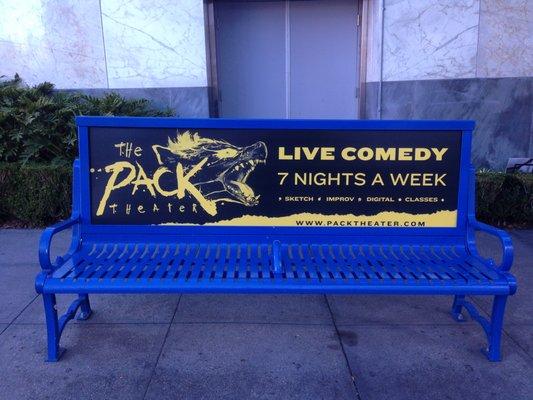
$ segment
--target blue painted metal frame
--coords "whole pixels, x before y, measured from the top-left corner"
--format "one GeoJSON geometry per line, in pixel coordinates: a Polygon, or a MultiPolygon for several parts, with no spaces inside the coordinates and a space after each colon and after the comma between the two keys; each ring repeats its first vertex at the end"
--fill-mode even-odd
{"type": "Polygon", "coordinates": [[[261,293],[270,292],[293,293],[343,293],[432,294],[455,295],[451,310],[452,317],[458,321],[464,320],[461,313],[463,308],[482,326],[489,343],[485,353],[491,362],[501,359],[500,345],[504,311],[507,297],[516,292],[516,280],[509,272],[513,258],[512,241],[505,232],[475,220],[475,174],[470,162],[472,133],[474,126],[473,121],[406,121],[242,120],[109,117],[77,117],[80,158],[74,164],[72,217],[44,230],[39,247],[39,259],[43,269],[36,279],[36,291],[43,294],[48,336],[48,361],[56,361],[60,356],[59,339],[66,324],[81,308],[80,319],[88,319],[91,314],[88,293],[187,292],[230,292],[261,293]],[[205,128],[309,130],[372,131],[394,130],[401,131],[456,131],[462,135],[458,197],[457,228],[397,228],[245,227],[116,225],[112,226],[94,225],[90,221],[89,172],[89,127],[205,128]],[[297,242],[349,244],[356,238],[369,244],[396,245],[415,241],[423,247],[437,243],[443,246],[461,246],[466,253],[482,260],[475,246],[475,232],[479,230],[500,238],[503,250],[502,262],[497,266],[493,260],[484,260],[485,264],[505,278],[505,282],[489,287],[459,284],[441,287],[388,284],[377,287],[363,285],[360,290],[349,286],[323,282],[313,279],[307,283],[290,286],[281,285],[283,243],[297,242]],[[56,279],[50,279],[55,271],[67,264],[81,247],[82,241],[119,242],[143,243],[147,234],[152,242],[175,242],[192,241],[200,235],[206,244],[232,240],[238,243],[252,243],[267,242],[272,244],[272,265],[275,278],[271,286],[260,285],[252,280],[217,286],[198,282],[188,287],[178,287],[171,281],[133,287],[120,279],[103,282],[89,280],[70,287],[61,283],[56,279]],[[68,252],[53,263],[50,259],[50,243],[56,233],[69,228],[73,229],[72,243],[68,252]],[[494,303],[490,321],[481,316],[474,306],[464,296],[474,294],[494,294],[494,303]],[[58,318],[55,294],[73,292],[80,294],[62,317],[58,318]]]}

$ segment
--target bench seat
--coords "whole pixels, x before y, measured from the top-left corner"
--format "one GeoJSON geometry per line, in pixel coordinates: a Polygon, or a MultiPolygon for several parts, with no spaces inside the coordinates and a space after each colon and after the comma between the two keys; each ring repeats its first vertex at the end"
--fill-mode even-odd
{"type": "Polygon", "coordinates": [[[498,270],[481,257],[469,254],[464,247],[456,245],[407,245],[299,244],[279,244],[280,264],[276,269],[272,244],[214,243],[189,243],[87,243],[51,275],[46,281],[42,291],[53,293],[107,292],[111,293],[144,291],[151,292],[279,292],[285,289],[297,292],[365,293],[498,294],[509,294],[513,289],[514,280],[508,273],[498,270]]]}

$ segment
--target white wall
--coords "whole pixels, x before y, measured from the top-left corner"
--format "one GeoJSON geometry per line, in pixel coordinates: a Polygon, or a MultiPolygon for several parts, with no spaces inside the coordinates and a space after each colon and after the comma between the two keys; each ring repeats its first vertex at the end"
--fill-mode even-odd
{"type": "Polygon", "coordinates": [[[533,1],[523,0],[445,0],[437,1],[417,0],[366,0],[369,7],[367,81],[371,82],[380,81],[381,45],[381,4],[385,1],[383,46],[383,81],[394,81],[438,79],[512,77],[533,76],[533,51],[531,42],[533,18],[533,1]]]}
{"type": "MultiPolygon", "coordinates": [[[[51,80],[60,88],[202,87],[207,85],[203,0],[0,0],[0,74],[9,76],[18,73],[29,83],[51,80]]],[[[533,1],[521,0],[384,0],[386,8],[384,22],[383,81],[529,76],[533,75],[533,52],[531,40],[533,36],[533,1]]],[[[381,0],[366,0],[370,8],[368,39],[367,82],[379,81],[381,64],[381,0]]]]}
{"type": "Polygon", "coordinates": [[[201,0],[0,0],[0,75],[11,76],[18,72],[27,83],[33,84],[47,80],[55,83],[58,88],[135,88],[158,87],[207,87],[203,4],[201,0]]]}

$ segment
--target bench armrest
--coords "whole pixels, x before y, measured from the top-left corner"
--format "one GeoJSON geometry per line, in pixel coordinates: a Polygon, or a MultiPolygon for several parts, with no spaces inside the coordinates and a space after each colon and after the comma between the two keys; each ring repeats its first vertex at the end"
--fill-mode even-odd
{"type": "MultiPolygon", "coordinates": [[[[68,219],[60,222],[45,229],[41,236],[39,246],[39,259],[42,269],[51,271],[58,267],[57,265],[53,265],[50,259],[50,249],[52,238],[55,234],[79,223],[79,217],[72,217],[68,219]]],[[[78,247],[79,242],[76,234],[66,255],[57,258],[57,262],[60,263],[71,257],[74,252],[78,247]]]]}
{"type": "Polygon", "coordinates": [[[502,246],[503,252],[501,263],[496,267],[503,271],[509,271],[513,262],[513,247],[511,238],[505,231],[483,223],[476,220],[470,220],[469,225],[473,230],[468,239],[468,248],[472,254],[479,255],[475,243],[475,231],[481,231],[499,238],[502,246]]]}

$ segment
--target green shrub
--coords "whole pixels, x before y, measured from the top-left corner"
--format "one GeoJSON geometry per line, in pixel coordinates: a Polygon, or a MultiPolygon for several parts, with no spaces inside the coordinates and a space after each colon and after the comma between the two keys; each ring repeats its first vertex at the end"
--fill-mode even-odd
{"type": "Polygon", "coordinates": [[[128,100],[115,93],[109,93],[100,98],[76,93],[55,92],[53,84],[46,82],[30,87],[24,85],[20,78],[17,74],[13,80],[0,81],[0,162],[49,163],[56,165],[70,165],[77,154],[77,136],[74,117],[78,115],[153,116],[171,116],[170,110],[160,111],[152,109],[148,100],[142,99],[128,100]]]}
{"type": "Polygon", "coordinates": [[[48,225],[68,217],[71,212],[71,190],[72,168],[67,166],[32,165],[28,164],[24,166],[14,163],[0,165],[0,222],[15,221],[22,226],[35,227],[48,225]]]}
{"type": "Polygon", "coordinates": [[[476,212],[477,219],[493,225],[529,227],[533,226],[533,174],[509,174],[498,172],[494,172],[484,171],[477,174],[476,195],[477,193],[476,212]]]}

